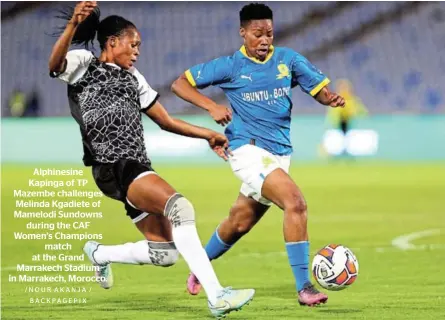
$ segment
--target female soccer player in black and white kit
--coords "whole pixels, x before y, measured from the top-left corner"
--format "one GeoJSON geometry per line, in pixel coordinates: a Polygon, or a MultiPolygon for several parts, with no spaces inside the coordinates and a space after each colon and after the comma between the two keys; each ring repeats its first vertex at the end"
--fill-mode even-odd
{"type": "Polygon", "coordinates": [[[171,117],[158,100],[158,95],[134,66],[139,55],[140,35],[134,24],[119,16],[110,16],[100,21],[100,12],[95,1],[85,1],[77,4],[72,15],[67,16],[68,23],[53,48],[49,61],[50,75],[67,83],[69,103],[72,115],[80,126],[84,152],[84,165],[92,167],[95,182],[104,194],[125,204],[127,214],[147,239],[139,242],[108,246],[91,241],[85,244],[84,251],[93,264],[98,267],[97,276],[102,287],[110,288],[113,283],[110,263],[149,264],[157,266],[170,266],[176,262],[179,252],[202,284],[208,296],[208,305],[212,314],[218,317],[240,308],[252,299],[255,291],[251,289],[237,290],[221,286],[202,246],[195,225],[195,214],[192,204],[157,174],[152,168],[145,150],[141,113],[145,113],[163,129],[177,134],[207,140],[214,151],[224,159],[228,141],[225,136],[211,130],[195,126],[171,117]],[[68,50],[71,43],[88,45],[94,41],[96,32],[101,51],[99,58],[86,50],[68,50]]]}

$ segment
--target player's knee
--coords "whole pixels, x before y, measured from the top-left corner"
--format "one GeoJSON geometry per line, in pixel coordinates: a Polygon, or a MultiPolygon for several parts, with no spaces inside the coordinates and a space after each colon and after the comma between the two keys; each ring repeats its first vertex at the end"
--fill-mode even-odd
{"type": "Polygon", "coordinates": [[[241,236],[249,232],[257,222],[257,219],[255,214],[251,208],[244,205],[236,205],[231,208],[230,213],[228,220],[230,224],[232,231],[233,232],[241,236]]]}
{"type": "Polygon", "coordinates": [[[252,228],[254,224],[252,221],[244,219],[245,220],[237,220],[231,221],[231,223],[233,231],[240,235],[243,235],[249,232],[252,228]]]}
{"type": "Polygon", "coordinates": [[[195,213],[192,203],[184,197],[181,194],[177,193],[170,197],[166,204],[164,212],[165,215],[171,223],[174,228],[184,225],[190,225],[195,224],[195,213]]]}
{"type": "Polygon", "coordinates": [[[158,266],[165,267],[169,267],[175,264],[179,257],[179,253],[175,246],[174,242],[164,242],[160,243],[156,242],[148,242],[149,250],[149,257],[153,265],[158,266]]]}
{"type": "Polygon", "coordinates": [[[252,229],[253,225],[250,223],[239,223],[236,227],[236,232],[239,234],[243,235],[247,233],[252,229]]]}
{"type": "Polygon", "coordinates": [[[307,210],[307,205],[305,200],[301,195],[297,194],[295,194],[287,201],[285,206],[285,210],[291,212],[295,214],[306,214],[307,210]]]}

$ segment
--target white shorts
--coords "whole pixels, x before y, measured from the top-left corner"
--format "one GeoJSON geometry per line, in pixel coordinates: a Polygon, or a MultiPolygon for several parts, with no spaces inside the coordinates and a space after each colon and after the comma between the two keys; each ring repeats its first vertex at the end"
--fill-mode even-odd
{"type": "Polygon", "coordinates": [[[247,197],[251,197],[255,200],[265,205],[272,206],[272,202],[262,196],[261,193],[263,183],[268,174],[278,168],[283,169],[287,174],[289,171],[291,156],[289,155],[284,156],[274,155],[267,151],[254,145],[247,144],[238,148],[232,152],[233,155],[229,157],[229,162],[234,173],[243,183],[241,187],[240,192],[247,197]]]}

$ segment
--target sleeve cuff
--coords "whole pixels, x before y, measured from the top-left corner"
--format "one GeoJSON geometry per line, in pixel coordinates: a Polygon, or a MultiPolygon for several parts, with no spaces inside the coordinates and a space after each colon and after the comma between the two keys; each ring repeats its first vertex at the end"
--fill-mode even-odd
{"type": "Polygon", "coordinates": [[[320,92],[322,88],[323,88],[330,83],[330,80],[327,78],[326,78],[320,82],[317,86],[310,91],[310,95],[313,96],[314,96],[320,92]]]}
{"type": "Polygon", "coordinates": [[[191,73],[190,69],[189,68],[186,72],[185,70],[185,75],[190,84],[194,87],[196,87],[196,83],[191,73]]]}
{"type": "Polygon", "coordinates": [[[140,109],[141,112],[145,112],[149,110],[158,100],[160,96],[159,93],[158,93],[151,103],[147,106],[140,109]]]}

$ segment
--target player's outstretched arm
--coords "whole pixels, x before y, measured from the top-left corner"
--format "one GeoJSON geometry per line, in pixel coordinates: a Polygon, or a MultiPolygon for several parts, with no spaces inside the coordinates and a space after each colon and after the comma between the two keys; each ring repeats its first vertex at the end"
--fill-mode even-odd
{"type": "Polygon", "coordinates": [[[327,86],[325,86],[316,94],[314,98],[321,104],[336,108],[337,107],[343,107],[345,106],[345,102],[344,98],[339,95],[335,93],[330,91],[327,86]]]}
{"type": "Polygon", "coordinates": [[[53,47],[50,57],[49,62],[49,69],[50,73],[61,73],[65,70],[66,66],[66,57],[67,53],[77,29],[78,25],[84,21],[91,13],[97,5],[96,1],[82,1],[76,5],[73,15],[71,19],[67,24],[64,30],[53,47]]]}
{"type": "Polygon", "coordinates": [[[196,126],[176,118],[171,117],[161,103],[157,101],[152,107],[147,110],[146,114],[163,130],[184,136],[195,138],[204,139],[208,141],[212,150],[225,160],[227,160],[227,155],[228,141],[225,136],[212,130],[205,128],[196,126]]]}
{"type": "Polygon", "coordinates": [[[232,113],[230,109],[222,105],[219,105],[208,97],[199,92],[196,88],[191,85],[184,73],[179,78],[174,81],[171,87],[172,92],[182,99],[199,107],[209,112],[212,117],[218,124],[225,125],[231,121],[232,117],[232,113]]]}

